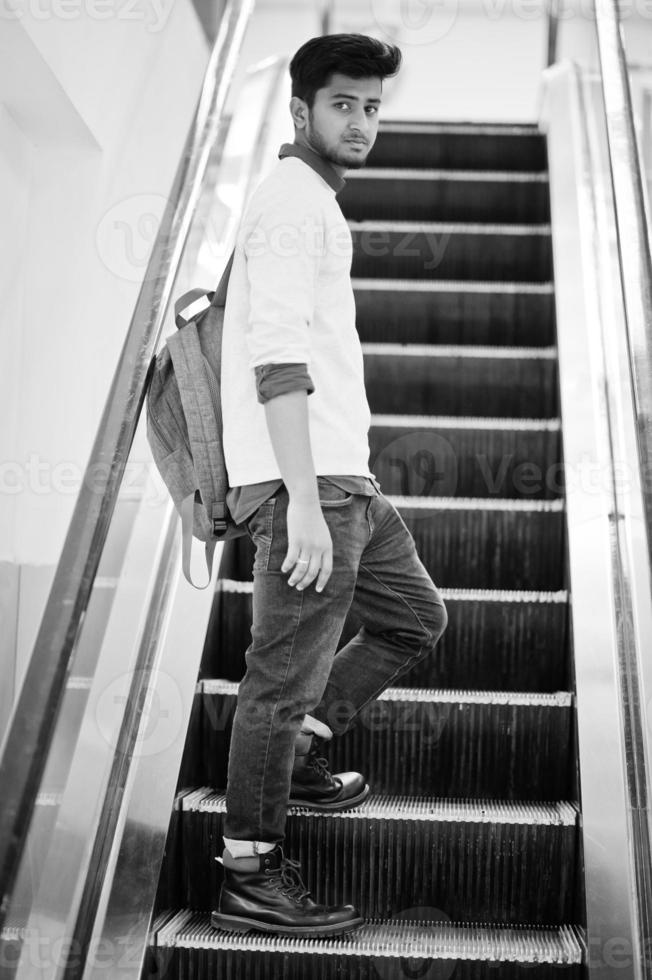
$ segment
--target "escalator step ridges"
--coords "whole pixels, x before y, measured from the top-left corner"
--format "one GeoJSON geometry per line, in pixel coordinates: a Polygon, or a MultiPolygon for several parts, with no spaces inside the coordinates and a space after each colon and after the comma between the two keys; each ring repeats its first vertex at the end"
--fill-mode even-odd
{"type": "Polygon", "coordinates": [[[427,510],[438,511],[455,510],[460,511],[519,512],[558,513],[564,511],[564,500],[560,498],[549,500],[529,500],[506,498],[494,498],[436,497],[427,498],[387,495],[387,499],[398,509],[407,510],[427,510]]]}
{"type": "MultiPolygon", "coordinates": [[[[390,688],[381,692],[376,701],[401,701],[419,703],[428,703],[433,702],[463,704],[476,704],[571,707],[573,696],[571,692],[564,691],[554,692],[515,692],[414,688],[390,688]]],[[[237,695],[238,683],[220,678],[206,678],[198,683],[196,691],[211,695],[237,695]]]]}
{"type": "Polygon", "coordinates": [[[385,342],[365,342],[361,345],[363,354],[378,356],[382,355],[394,358],[398,356],[442,358],[458,357],[463,359],[480,358],[504,360],[547,360],[552,361],[557,359],[557,347],[524,347],[459,345],[429,344],[409,344],[385,342]]]}
{"type": "Polygon", "coordinates": [[[572,925],[550,928],[524,925],[503,927],[494,925],[400,920],[371,920],[346,937],[318,938],[271,937],[258,933],[242,935],[214,930],[206,913],[183,909],[153,930],[152,942],[158,947],[198,947],[262,952],[271,951],[288,954],[313,953],[330,954],[337,953],[353,956],[377,956],[407,959],[450,959],[500,961],[530,963],[581,964],[585,950],[583,931],[572,925]]]}
{"type": "Polygon", "coordinates": [[[378,427],[384,426],[397,428],[402,427],[412,429],[416,427],[437,429],[492,430],[527,432],[549,431],[554,432],[561,431],[561,422],[559,418],[536,419],[522,418],[488,417],[381,414],[371,414],[371,427],[378,427]]]}
{"type": "MultiPolygon", "coordinates": [[[[554,604],[567,605],[569,598],[568,590],[547,591],[531,591],[478,589],[450,588],[441,588],[440,593],[445,601],[461,601],[511,603],[554,604]]],[[[237,585],[248,584],[251,592],[253,583],[233,583],[237,585]]],[[[231,591],[240,591],[236,589],[231,591]]]]}
{"type": "Polygon", "coordinates": [[[380,123],[379,132],[384,133],[414,133],[486,136],[522,136],[526,138],[543,137],[543,133],[536,124],[501,123],[447,122],[400,120],[387,120],[380,123]]]}
{"type": "MultiPolygon", "coordinates": [[[[376,820],[481,824],[485,823],[513,825],[574,827],[577,821],[578,809],[575,804],[568,801],[534,802],[482,799],[459,799],[413,796],[391,796],[371,795],[354,809],[330,812],[312,812],[308,807],[290,806],[287,813],[300,815],[308,813],[311,820],[377,821],[376,820]]],[[[224,813],[226,809],[226,799],[224,793],[205,786],[192,794],[181,801],[181,809],[185,812],[203,812],[224,813]]]]}
{"type": "Polygon", "coordinates": [[[357,221],[350,218],[347,223],[351,232],[366,231],[391,231],[407,233],[416,233],[433,234],[440,233],[482,235],[505,235],[531,237],[536,235],[550,237],[551,233],[551,226],[547,223],[497,223],[459,222],[406,221],[395,219],[382,219],[378,220],[366,219],[357,221]]]}
{"type": "Polygon", "coordinates": [[[461,181],[485,182],[486,181],[512,183],[549,183],[548,171],[473,170],[440,168],[435,169],[423,168],[377,167],[370,165],[363,171],[352,171],[347,177],[347,183],[373,178],[386,179],[434,180],[443,179],[461,181]]]}
{"type": "Polygon", "coordinates": [[[359,291],[366,290],[412,292],[461,292],[531,294],[554,295],[554,286],[553,282],[531,283],[523,282],[456,280],[409,280],[402,278],[352,278],[353,289],[359,291]]]}
{"type": "MultiPolygon", "coordinates": [[[[570,596],[567,590],[550,591],[473,589],[457,588],[440,588],[440,593],[445,601],[457,601],[536,604],[553,604],[566,605],[570,596]]],[[[253,594],[253,582],[225,578],[218,581],[217,586],[217,591],[225,593],[246,594],[253,594]]]]}

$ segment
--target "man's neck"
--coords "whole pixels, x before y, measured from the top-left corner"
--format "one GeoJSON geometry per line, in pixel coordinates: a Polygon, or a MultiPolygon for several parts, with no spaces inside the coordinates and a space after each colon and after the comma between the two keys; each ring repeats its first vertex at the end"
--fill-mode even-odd
{"type": "Polygon", "coordinates": [[[299,131],[295,133],[294,143],[303,147],[316,154],[329,166],[337,173],[340,178],[344,178],[347,168],[343,166],[336,164],[322,156],[322,155],[309,144],[302,132],[299,131]]]}

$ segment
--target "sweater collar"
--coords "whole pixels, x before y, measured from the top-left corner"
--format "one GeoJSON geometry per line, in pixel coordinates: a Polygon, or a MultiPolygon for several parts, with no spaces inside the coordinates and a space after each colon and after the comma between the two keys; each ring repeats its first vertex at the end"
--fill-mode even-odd
{"type": "Polygon", "coordinates": [[[323,178],[335,193],[341,190],[345,185],[346,181],[338,175],[332,166],[322,157],[310,148],[298,143],[284,143],[281,147],[278,154],[280,159],[289,156],[296,156],[313,169],[319,176],[323,178]]]}

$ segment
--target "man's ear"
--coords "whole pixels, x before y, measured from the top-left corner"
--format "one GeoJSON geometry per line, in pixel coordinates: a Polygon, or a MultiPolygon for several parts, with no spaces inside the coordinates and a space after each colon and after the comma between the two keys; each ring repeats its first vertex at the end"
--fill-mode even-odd
{"type": "Polygon", "coordinates": [[[293,96],[290,101],[290,110],[294,126],[298,129],[304,129],[308,122],[308,107],[305,101],[297,96],[293,96]]]}

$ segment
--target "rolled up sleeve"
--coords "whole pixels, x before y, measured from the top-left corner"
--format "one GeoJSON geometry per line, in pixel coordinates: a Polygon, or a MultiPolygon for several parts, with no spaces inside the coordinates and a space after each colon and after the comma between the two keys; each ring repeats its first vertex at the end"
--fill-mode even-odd
{"type": "Polygon", "coordinates": [[[308,395],[314,392],[314,386],[306,364],[271,364],[256,366],[255,371],[258,402],[263,404],[279,395],[298,390],[306,390],[308,395]]]}

